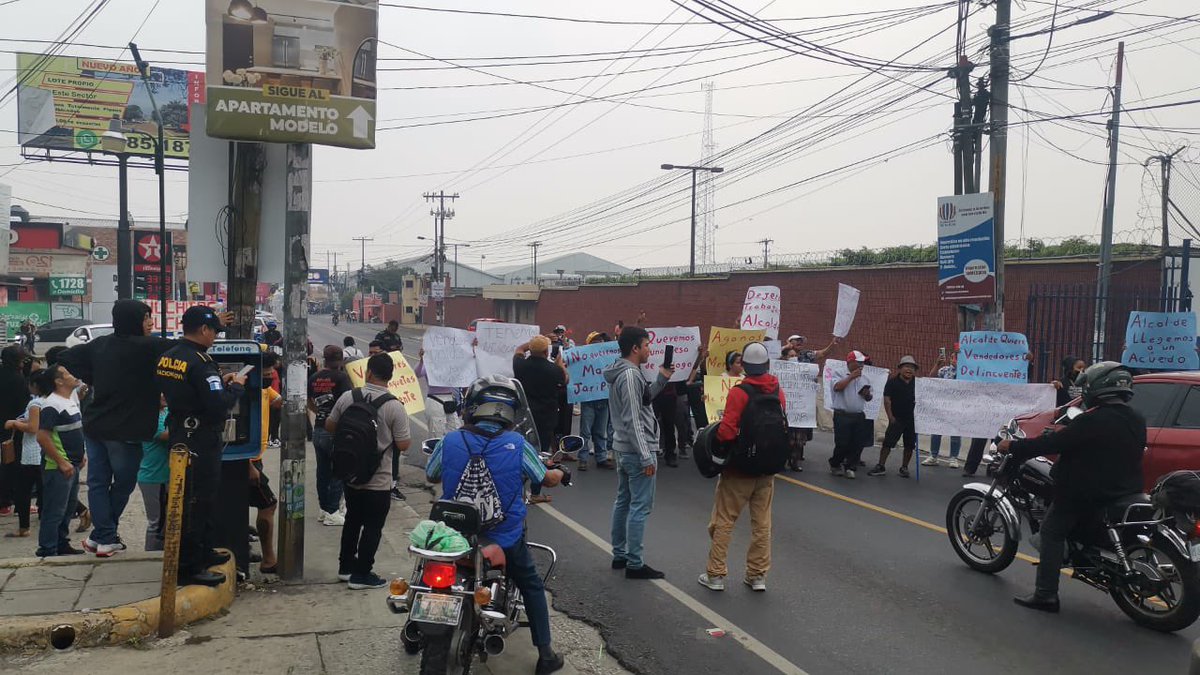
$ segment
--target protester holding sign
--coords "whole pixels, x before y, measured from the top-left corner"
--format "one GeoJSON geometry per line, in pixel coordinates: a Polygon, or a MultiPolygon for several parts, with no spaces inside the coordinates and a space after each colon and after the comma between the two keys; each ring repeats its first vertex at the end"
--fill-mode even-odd
{"type": "Polygon", "coordinates": [[[427,379],[427,398],[431,399],[425,410],[429,438],[440,438],[461,426],[458,410],[462,398],[459,388],[432,384],[435,380],[426,361],[426,351],[423,346],[419,351],[419,362],[414,370],[418,378],[427,379]]]}
{"type": "Polygon", "coordinates": [[[765,334],[763,330],[743,330],[715,327],[711,327],[710,332],[710,338],[708,348],[707,372],[714,373],[729,369],[728,357],[731,352],[741,353],[745,346],[753,342],[762,342],[765,334]]]}
{"type": "Polygon", "coordinates": [[[829,461],[833,475],[854,479],[863,449],[873,444],[873,426],[865,413],[866,405],[877,395],[863,375],[863,367],[869,358],[863,353],[854,349],[846,357],[847,374],[833,384],[831,401],[834,412],[834,451],[829,461]]]}
{"type": "MultiPolygon", "coordinates": [[[[550,339],[540,335],[527,342],[516,347],[512,365],[516,377],[524,389],[539,438],[540,450],[545,453],[552,453],[559,410],[560,394],[566,388],[568,375],[560,351],[554,361],[550,360],[550,339]]],[[[551,496],[541,494],[542,485],[534,484],[531,488],[530,503],[542,503],[551,501],[551,496]]]]}
{"type": "Polygon", "coordinates": [[[1061,407],[1080,397],[1082,393],[1082,388],[1076,384],[1079,375],[1083,373],[1087,366],[1086,361],[1073,356],[1067,356],[1062,361],[1062,371],[1059,378],[1051,383],[1057,391],[1056,400],[1056,406],[1061,407]]]}
{"type": "Polygon", "coordinates": [[[884,389],[884,408],[889,421],[877,465],[868,472],[868,476],[881,476],[886,474],[885,465],[891,451],[903,437],[904,453],[899,475],[905,478],[909,477],[908,467],[917,446],[917,435],[915,429],[915,374],[919,367],[913,356],[903,356],[899,362],[897,375],[889,380],[884,389]]]}
{"type": "Polygon", "coordinates": [[[856,315],[860,296],[859,290],[848,285],[839,283],[838,294],[838,299],[833,332],[833,336],[843,338],[847,337],[856,315]]]}
{"type": "MultiPolygon", "coordinates": [[[[816,408],[819,368],[814,364],[796,362],[794,357],[771,361],[770,372],[779,380],[780,388],[789,403],[786,408],[789,431],[789,442],[793,451],[786,467],[793,471],[800,472],[804,469],[799,465],[804,459],[805,444],[812,438],[812,430],[816,425],[816,408]]],[[[782,354],[794,354],[795,350],[787,346],[782,354]]]]}
{"type": "Polygon", "coordinates": [[[568,388],[568,401],[580,404],[580,434],[585,440],[585,445],[579,454],[579,471],[588,471],[588,454],[594,455],[597,468],[611,470],[616,468],[614,462],[608,457],[609,449],[608,437],[609,419],[608,389],[602,372],[619,357],[619,349],[616,343],[608,341],[608,336],[594,331],[588,338],[586,346],[574,348],[567,352],[565,358],[569,381],[568,388]]]}
{"type": "Polygon", "coordinates": [[[780,289],[775,286],[753,286],[748,289],[744,302],[739,327],[743,329],[762,329],[766,336],[778,341],[781,309],[781,296],[780,289]]]}
{"type": "Polygon", "coordinates": [[[967,381],[1013,383],[1024,383],[1028,382],[1029,358],[1028,342],[1024,334],[1012,332],[978,331],[969,331],[960,333],[957,379],[967,381]]]}

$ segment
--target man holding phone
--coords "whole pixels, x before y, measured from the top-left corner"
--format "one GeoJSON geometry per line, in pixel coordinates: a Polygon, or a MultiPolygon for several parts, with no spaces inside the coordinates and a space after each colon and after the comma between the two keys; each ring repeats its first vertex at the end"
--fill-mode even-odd
{"type": "MultiPolygon", "coordinates": [[[[537,431],[541,452],[553,453],[555,432],[558,421],[560,397],[565,390],[568,379],[567,371],[560,352],[551,359],[551,342],[549,338],[539,335],[516,348],[513,360],[513,371],[525,392],[537,431]]],[[[533,486],[530,503],[551,502],[550,496],[541,494],[540,486],[533,486]]]]}
{"type": "Polygon", "coordinates": [[[642,367],[650,358],[649,332],[639,326],[627,326],[622,329],[618,342],[621,356],[603,372],[609,388],[610,417],[614,430],[612,449],[618,459],[618,490],[612,514],[612,569],[624,569],[626,579],[662,579],[666,574],[646,565],[642,557],[645,524],[653,506],[656,476],[659,427],[650,403],[667,384],[671,376],[670,363],[673,353],[669,352],[654,381],[649,384],[642,375],[642,367]]]}

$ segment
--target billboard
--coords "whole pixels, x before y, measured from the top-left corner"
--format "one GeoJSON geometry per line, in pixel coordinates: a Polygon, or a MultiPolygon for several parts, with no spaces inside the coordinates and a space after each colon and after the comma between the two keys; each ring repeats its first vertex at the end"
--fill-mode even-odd
{"type": "Polygon", "coordinates": [[[207,135],[217,138],[276,143],[312,143],[353,148],[374,148],[378,14],[378,2],[371,0],[340,1],[326,0],[224,0],[205,0],[207,39],[207,135]]]}
{"type": "Polygon", "coordinates": [[[325,268],[309,268],[307,275],[307,282],[310,284],[329,284],[329,270],[325,268]]]}
{"type": "Polygon", "coordinates": [[[992,193],[975,193],[938,198],[937,224],[939,269],[938,287],[941,300],[961,304],[987,303],[995,299],[995,267],[993,197],[992,193]]]}
{"type": "MultiPolygon", "coordinates": [[[[157,131],[148,89],[134,64],[71,56],[46,57],[38,54],[17,53],[18,140],[21,147],[63,150],[99,150],[100,137],[116,119],[128,140],[127,153],[153,157],[157,131]]],[[[150,86],[164,121],[165,153],[167,157],[187,159],[189,155],[190,103],[204,101],[204,73],[151,67],[149,71],[150,86]]]]}

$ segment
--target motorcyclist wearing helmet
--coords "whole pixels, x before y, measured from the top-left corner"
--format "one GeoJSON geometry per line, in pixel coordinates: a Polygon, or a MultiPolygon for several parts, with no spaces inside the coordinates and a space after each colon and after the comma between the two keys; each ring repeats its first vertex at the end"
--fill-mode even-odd
{"type": "Polygon", "coordinates": [[[282,347],[283,343],[283,338],[282,334],[278,329],[278,325],[276,321],[272,320],[266,323],[267,330],[263,333],[262,342],[269,347],[282,347]]]}
{"type": "Polygon", "coordinates": [[[1079,375],[1076,384],[1081,388],[1085,412],[1062,429],[1036,438],[1001,442],[997,451],[1010,453],[1014,460],[1021,461],[1040,456],[1058,455],[1051,473],[1055,484],[1054,499],[1041,526],[1041,557],[1036,574],[1035,593],[1013,599],[1019,605],[1047,612],[1059,612],[1058,587],[1066,537],[1081,522],[1085,522],[1106,505],[1128,495],[1142,493],[1142,458],[1147,438],[1145,418],[1127,404],[1133,395],[1131,372],[1122,364],[1110,361],[1094,364],[1079,375]]]}
{"type": "Polygon", "coordinates": [[[562,669],[564,661],[551,647],[549,616],[542,579],[527,548],[524,534],[526,513],[523,478],[549,488],[570,480],[566,469],[546,468],[535,448],[514,428],[520,415],[526,414],[517,385],[509,378],[499,375],[478,379],[470,388],[464,401],[465,426],[448,434],[437,445],[427,464],[427,480],[443,483],[442,499],[453,499],[471,457],[482,454],[503,506],[503,520],[481,534],[502,548],[506,558],[506,571],[520,589],[529,621],[532,641],[540,653],[535,672],[539,675],[562,669]]]}

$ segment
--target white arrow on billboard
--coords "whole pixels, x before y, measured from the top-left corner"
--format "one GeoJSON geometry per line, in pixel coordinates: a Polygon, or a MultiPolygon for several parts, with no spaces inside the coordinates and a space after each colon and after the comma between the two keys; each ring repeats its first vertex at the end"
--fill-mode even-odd
{"type": "Polygon", "coordinates": [[[346,117],[353,121],[353,136],[356,138],[366,139],[368,136],[368,122],[374,119],[362,106],[359,106],[346,117]]]}

